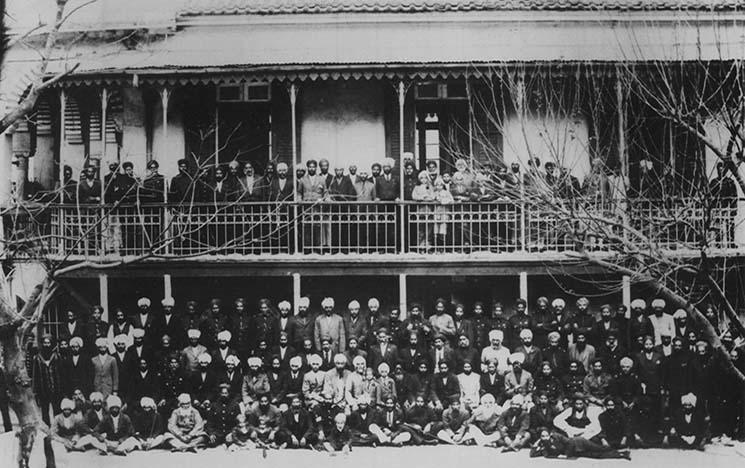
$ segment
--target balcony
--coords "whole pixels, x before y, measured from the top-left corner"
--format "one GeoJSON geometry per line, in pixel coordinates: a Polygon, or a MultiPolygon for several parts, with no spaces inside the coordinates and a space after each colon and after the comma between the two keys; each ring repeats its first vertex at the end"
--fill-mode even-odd
{"type": "Polygon", "coordinates": [[[5,238],[15,255],[30,257],[41,254],[64,261],[87,259],[110,260],[141,257],[168,259],[250,258],[273,259],[329,258],[346,255],[374,258],[389,257],[434,260],[444,258],[509,260],[558,258],[571,251],[609,252],[613,247],[596,236],[588,235],[579,240],[573,233],[581,232],[589,217],[602,217],[609,222],[624,223],[637,237],[644,236],[657,248],[681,255],[696,255],[705,238],[709,255],[732,255],[745,251],[739,236],[738,200],[720,204],[718,209],[705,210],[689,199],[629,200],[623,209],[591,206],[575,200],[576,219],[520,201],[468,202],[445,205],[411,202],[242,203],[174,205],[160,204],[114,205],[49,205],[6,210],[3,220],[5,238]]]}

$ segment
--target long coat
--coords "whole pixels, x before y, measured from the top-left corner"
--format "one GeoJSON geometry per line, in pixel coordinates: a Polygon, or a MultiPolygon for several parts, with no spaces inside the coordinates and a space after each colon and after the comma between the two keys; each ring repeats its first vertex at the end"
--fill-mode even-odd
{"type": "Polygon", "coordinates": [[[93,372],[93,390],[102,393],[105,399],[114,392],[118,392],[119,386],[119,374],[117,365],[115,359],[110,355],[106,354],[96,356],[92,358],[93,372]]]}

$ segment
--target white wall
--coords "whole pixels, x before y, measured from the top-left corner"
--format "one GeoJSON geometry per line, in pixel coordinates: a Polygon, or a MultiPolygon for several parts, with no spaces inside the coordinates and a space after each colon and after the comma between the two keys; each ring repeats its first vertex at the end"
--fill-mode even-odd
{"type": "Polygon", "coordinates": [[[333,166],[338,163],[346,167],[355,162],[358,167],[369,169],[372,163],[382,161],[385,157],[385,133],[383,111],[384,96],[381,82],[373,81],[330,81],[321,83],[303,84],[300,96],[301,115],[300,130],[302,160],[327,158],[333,166]]]}
{"type": "Polygon", "coordinates": [[[176,97],[172,94],[169,101],[167,135],[167,139],[164,141],[162,105],[159,98],[156,105],[153,118],[154,122],[153,142],[152,149],[153,153],[152,158],[159,162],[159,172],[165,176],[169,180],[178,173],[177,160],[184,158],[185,152],[185,132],[183,124],[183,117],[181,107],[177,105],[176,97]]]}
{"type": "Polygon", "coordinates": [[[145,173],[147,158],[146,150],[147,146],[145,124],[145,106],[143,98],[143,90],[138,88],[123,88],[121,92],[123,106],[122,125],[123,131],[122,146],[120,156],[122,162],[129,161],[134,164],[135,170],[138,175],[144,175],[145,173]]]}

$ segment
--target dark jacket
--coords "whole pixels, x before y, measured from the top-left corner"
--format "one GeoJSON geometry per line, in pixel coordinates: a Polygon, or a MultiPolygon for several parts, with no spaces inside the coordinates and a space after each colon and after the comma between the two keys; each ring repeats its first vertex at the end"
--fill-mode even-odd
{"type": "Polygon", "coordinates": [[[118,424],[115,428],[113,419],[111,415],[107,414],[94,430],[94,433],[100,438],[104,438],[109,441],[121,442],[134,435],[134,429],[131,419],[125,414],[120,412],[118,424]]]}

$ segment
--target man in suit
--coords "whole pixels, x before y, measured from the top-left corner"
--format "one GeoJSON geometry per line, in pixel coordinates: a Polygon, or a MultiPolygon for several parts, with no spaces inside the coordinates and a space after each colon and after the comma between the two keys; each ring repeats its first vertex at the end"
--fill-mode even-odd
{"type": "Polygon", "coordinates": [[[289,364],[291,359],[296,355],[296,351],[293,347],[289,346],[289,335],[285,332],[281,332],[278,338],[278,344],[270,350],[270,355],[277,357],[280,361],[280,368],[284,371],[288,370],[290,366],[289,364]]]}
{"type": "Polygon", "coordinates": [[[240,359],[235,355],[229,355],[225,360],[224,365],[225,367],[223,371],[217,371],[217,380],[218,386],[224,384],[229,385],[229,392],[231,401],[236,401],[240,400],[243,380],[243,376],[239,368],[240,364],[240,359]]]}
{"type": "Polygon", "coordinates": [[[191,395],[194,404],[198,409],[207,410],[210,404],[215,398],[217,391],[217,377],[211,368],[212,358],[209,354],[205,352],[198,357],[199,368],[192,374],[190,381],[191,395]]]}
{"type": "Polygon", "coordinates": [[[244,164],[243,172],[243,176],[238,178],[238,181],[240,193],[239,195],[240,201],[251,202],[263,201],[265,198],[265,193],[264,180],[256,174],[252,163],[249,161],[244,164]]]}
{"type": "Polygon", "coordinates": [[[455,358],[453,350],[447,346],[445,337],[441,333],[434,336],[433,347],[429,353],[429,359],[436,371],[440,369],[440,364],[444,362],[447,364],[448,369],[453,369],[455,365],[455,358]]]}
{"type": "Polygon", "coordinates": [[[438,367],[439,373],[434,376],[433,383],[433,391],[437,398],[446,409],[452,401],[459,401],[460,393],[461,393],[460,384],[456,376],[450,372],[450,368],[447,361],[442,361],[440,362],[438,367]]]}
{"type": "Polygon", "coordinates": [[[175,300],[171,297],[166,297],[161,301],[162,313],[155,321],[155,331],[157,339],[160,340],[164,335],[168,335],[171,340],[171,346],[176,349],[181,349],[185,344],[184,338],[185,336],[185,331],[183,327],[183,323],[179,317],[174,312],[175,300]]]}
{"type": "Polygon", "coordinates": [[[419,364],[422,360],[426,361],[427,357],[419,342],[419,334],[415,332],[409,332],[408,346],[400,350],[398,359],[405,371],[410,374],[417,372],[419,364]]]}
{"type": "Polygon", "coordinates": [[[168,198],[170,203],[173,203],[186,205],[190,204],[194,195],[195,186],[197,182],[188,169],[188,161],[185,159],[181,159],[177,162],[179,173],[171,179],[169,194],[168,198]]]}
{"type": "Polygon", "coordinates": [[[86,331],[83,345],[84,347],[84,351],[90,355],[96,353],[95,340],[102,337],[107,337],[109,327],[109,323],[102,320],[104,310],[102,306],[96,304],[92,309],[92,310],[90,319],[86,325],[86,331]]]}
{"type": "MultiPolygon", "coordinates": [[[[139,361],[142,359],[146,360],[151,366],[154,360],[152,348],[145,345],[145,331],[140,328],[135,328],[132,333],[133,337],[133,345],[126,350],[123,363],[124,369],[120,368],[120,374],[133,375],[139,366],[139,361]]],[[[127,397],[125,394],[123,397],[126,403],[127,397]]],[[[129,387],[129,382],[127,382],[125,386],[129,387]]]]}
{"type": "Polygon", "coordinates": [[[155,315],[151,310],[151,302],[149,298],[145,297],[142,297],[136,302],[140,312],[135,314],[132,320],[133,327],[136,329],[142,329],[144,332],[144,345],[151,350],[159,341],[160,337],[157,336],[158,332],[156,328],[156,319],[155,315]]]}
{"type": "Polygon", "coordinates": [[[151,370],[148,361],[140,357],[137,367],[131,375],[131,382],[128,393],[128,412],[138,404],[143,397],[149,397],[160,402],[161,386],[160,380],[154,370],[151,370]]]}
{"type": "Polygon", "coordinates": [[[165,179],[162,174],[159,174],[159,164],[156,160],[152,160],[147,163],[148,174],[143,181],[140,197],[142,202],[161,203],[165,200],[165,179]]]}
{"type": "Polygon", "coordinates": [[[281,161],[277,166],[277,177],[273,178],[269,186],[268,197],[268,201],[277,202],[293,200],[293,182],[288,176],[289,169],[287,164],[281,161]]]}
{"type": "Polygon", "coordinates": [[[92,378],[92,368],[90,359],[87,359],[82,353],[83,340],[79,337],[73,337],[70,341],[70,355],[62,359],[60,367],[60,373],[62,393],[65,397],[71,398],[75,390],[81,390],[85,396],[91,392],[92,378]]]}
{"type": "Polygon", "coordinates": [[[110,395],[116,395],[119,390],[119,373],[115,359],[108,352],[108,339],[100,338],[95,341],[99,354],[92,358],[93,372],[93,390],[101,393],[106,398],[110,395]]]}
{"type": "Polygon", "coordinates": [[[375,179],[375,187],[376,199],[382,201],[393,201],[398,199],[400,195],[400,184],[399,179],[392,174],[392,169],[395,163],[395,161],[391,158],[386,158],[382,165],[382,174],[375,179]]]}
{"type": "Polygon", "coordinates": [[[133,450],[139,445],[138,441],[134,438],[134,428],[129,416],[121,412],[122,401],[118,396],[111,395],[106,400],[108,412],[94,430],[94,433],[97,439],[93,444],[101,454],[106,455],[110,451],[118,455],[125,455],[133,450]]]}
{"type": "Polygon", "coordinates": [[[280,428],[275,437],[276,443],[282,448],[307,448],[318,443],[318,436],[313,416],[303,408],[302,401],[300,396],[294,396],[291,400],[290,408],[280,418],[280,428]]]}
{"type": "Polygon", "coordinates": [[[302,349],[303,341],[307,339],[314,340],[315,317],[309,311],[310,301],[308,297],[301,297],[298,301],[298,314],[290,317],[289,329],[288,333],[290,341],[290,345],[294,347],[298,351],[302,349]]]}
{"type": "Polygon", "coordinates": [[[390,337],[386,328],[380,328],[377,334],[377,344],[373,345],[369,348],[369,355],[370,367],[376,370],[381,363],[386,363],[391,368],[395,367],[398,359],[398,349],[395,345],[390,343],[390,337]]]}
{"type": "Polygon", "coordinates": [[[225,371],[227,358],[231,356],[237,356],[237,352],[229,346],[232,338],[232,333],[226,329],[217,334],[217,349],[211,353],[212,361],[212,368],[218,373],[225,371]]]}
{"type": "Polygon", "coordinates": [[[335,303],[334,299],[330,297],[325,297],[322,302],[323,313],[315,319],[314,334],[316,349],[321,349],[321,337],[327,337],[331,339],[334,353],[344,353],[346,344],[346,335],[343,318],[334,312],[334,307],[335,303]]]}
{"type": "Polygon", "coordinates": [[[358,345],[362,350],[367,349],[367,338],[369,330],[368,324],[364,317],[360,313],[360,304],[357,300],[353,300],[348,305],[348,311],[344,317],[345,331],[347,338],[353,336],[357,338],[358,345]]]}
{"type": "Polygon", "coordinates": [[[77,312],[71,309],[66,312],[67,321],[61,329],[60,328],[59,340],[64,340],[68,342],[68,344],[73,337],[79,337],[85,340],[87,336],[85,325],[79,318],[77,312]]]}
{"type": "Polygon", "coordinates": [[[78,186],[78,201],[82,204],[96,204],[101,202],[102,191],[100,182],[96,176],[96,167],[89,165],[84,169],[85,176],[78,186]]]}
{"type": "MultiPolygon", "coordinates": [[[[311,202],[319,202],[325,198],[327,192],[326,175],[317,174],[316,172],[318,165],[315,160],[309,160],[306,162],[307,172],[298,182],[298,194],[302,201],[311,202]]],[[[304,246],[320,247],[329,246],[330,238],[330,226],[325,225],[321,226],[318,222],[313,222],[311,225],[303,229],[304,239],[304,246]]],[[[308,221],[310,221],[312,215],[320,215],[322,207],[311,207],[309,211],[308,221]]]]}

